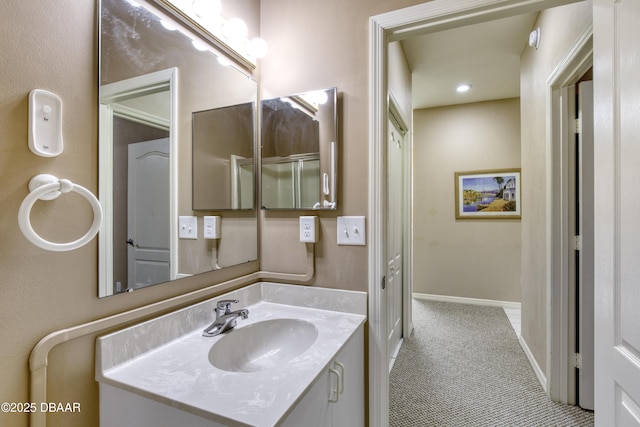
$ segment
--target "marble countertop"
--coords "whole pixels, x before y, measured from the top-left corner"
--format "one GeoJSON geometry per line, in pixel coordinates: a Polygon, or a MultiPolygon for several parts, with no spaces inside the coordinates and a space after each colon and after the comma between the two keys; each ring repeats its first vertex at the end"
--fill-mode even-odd
{"type": "Polygon", "coordinates": [[[253,426],[272,426],[285,417],[293,406],[320,375],[337,353],[366,319],[366,293],[267,283],[259,283],[100,338],[97,343],[96,379],[100,381],[221,423],[240,423],[253,426]],[[235,298],[242,301],[232,309],[245,308],[249,309],[249,319],[239,319],[235,330],[263,320],[288,318],[305,320],[314,324],[318,331],[318,337],[309,349],[281,366],[251,373],[223,371],[210,364],[208,357],[211,347],[226,334],[215,337],[202,337],[202,330],[214,320],[213,308],[217,299],[235,298]]]}

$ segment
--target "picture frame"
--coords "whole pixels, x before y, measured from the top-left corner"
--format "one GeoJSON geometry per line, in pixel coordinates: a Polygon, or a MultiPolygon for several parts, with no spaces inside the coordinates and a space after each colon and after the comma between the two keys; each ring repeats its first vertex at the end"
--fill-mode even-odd
{"type": "Polygon", "coordinates": [[[456,220],[475,219],[521,219],[521,199],[520,195],[521,183],[521,171],[519,167],[509,169],[499,169],[474,171],[454,172],[455,184],[455,214],[456,220]]]}

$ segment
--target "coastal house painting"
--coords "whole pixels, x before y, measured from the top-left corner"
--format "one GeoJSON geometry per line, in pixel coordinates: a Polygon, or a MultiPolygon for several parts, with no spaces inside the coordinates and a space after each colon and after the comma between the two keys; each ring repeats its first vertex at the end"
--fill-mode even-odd
{"type": "Polygon", "coordinates": [[[504,187],[503,194],[503,199],[507,201],[515,201],[516,199],[516,179],[514,178],[510,178],[507,182],[504,187]]]}
{"type": "Polygon", "coordinates": [[[520,169],[501,169],[499,170],[491,170],[460,172],[455,172],[455,201],[456,219],[521,219],[520,186],[520,169]]]}

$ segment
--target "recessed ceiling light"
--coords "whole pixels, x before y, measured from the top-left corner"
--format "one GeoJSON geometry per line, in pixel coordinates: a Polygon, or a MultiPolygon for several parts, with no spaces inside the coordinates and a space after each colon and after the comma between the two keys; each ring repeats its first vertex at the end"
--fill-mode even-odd
{"type": "Polygon", "coordinates": [[[456,89],[457,92],[461,93],[466,92],[470,90],[471,86],[470,84],[460,84],[456,89]]]}

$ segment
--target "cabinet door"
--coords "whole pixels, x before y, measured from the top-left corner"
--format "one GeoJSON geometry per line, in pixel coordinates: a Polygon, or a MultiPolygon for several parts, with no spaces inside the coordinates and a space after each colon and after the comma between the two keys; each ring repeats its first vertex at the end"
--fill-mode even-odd
{"type": "MultiPolygon", "coordinates": [[[[363,350],[364,346],[363,333],[363,326],[360,326],[353,337],[349,341],[345,347],[336,356],[335,361],[344,366],[344,368],[332,362],[333,369],[341,373],[343,384],[342,391],[337,401],[330,404],[331,414],[331,426],[336,427],[360,427],[364,426],[364,365],[363,350]]],[[[335,375],[330,375],[330,398],[335,399],[335,387],[341,387],[337,385],[335,375]]]]}
{"type": "Polygon", "coordinates": [[[330,409],[330,404],[327,397],[330,391],[329,381],[330,383],[329,372],[327,369],[311,388],[306,393],[293,410],[285,419],[280,427],[298,427],[302,426],[317,427],[324,427],[331,426],[330,409]]]}
{"type": "Polygon", "coordinates": [[[364,399],[364,327],[361,325],[345,346],[335,357],[313,386],[306,393],[301,400],[279,427],[363,427],[365,414],[364,399]]]}

